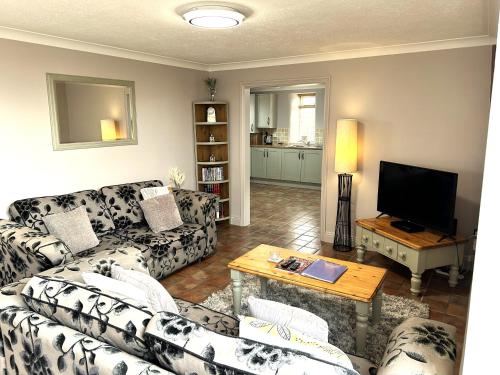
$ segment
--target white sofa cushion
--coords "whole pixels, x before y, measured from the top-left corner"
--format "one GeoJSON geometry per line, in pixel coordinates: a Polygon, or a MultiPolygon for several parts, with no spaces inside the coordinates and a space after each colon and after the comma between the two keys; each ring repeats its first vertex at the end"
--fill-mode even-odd
{"type": "Polygon", "coordinates": [[[179,314],[179,311],[177,305],[172,297],[164,287],[155,279],[149,275],[141,272],[125,269],[119,266],[113,265],[111,268],[111,277],[117,281],[124,282],[136,288],[145,292],[146,301],[153,311],[157,312],[162,311],[167,311],[179,314]]]}
{"type": "Polygon", "coordinates": [[[288,348],[308,353],[315,358],[332,363],[336,363],[352,369],[352,364],[347,355],[342,351],[336,347],[328,343],[322,342],[304,334],[299,331],[289,327],[261,320],[253,317],[239,316],[240,321],[239,330],[240,337],[262,342],[270,345],[288,348]]]}
{"type": "Polygon", "coordinates": [[[320,341],[328,343],[328,337],[329,331],[327,322],[313,313],[307,311],[296,307],[290,306],[278,302],[257,298],[251,295],[248,300],[250,315],[261,320],[289,327],[303,333],[320,341]]]}
{"type": "Polygon", "coordinates": [[[151,230],[155,233],[171,230],[182,225],[183,223],[178,207],[173,194],[169,194],[167,195],[162,195],[149,199],[141,201],[139,203],[145,218],[151,230]]]}

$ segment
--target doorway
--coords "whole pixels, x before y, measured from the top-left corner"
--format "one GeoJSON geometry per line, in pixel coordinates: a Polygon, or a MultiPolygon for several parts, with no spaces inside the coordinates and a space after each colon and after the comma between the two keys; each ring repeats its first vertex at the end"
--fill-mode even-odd
{"type": "MultiPolygon", "coordinates": [[[[315,231],[303,235],[326,241],[326,178],[328,145],[330,77],[279,81],[262,81],[241,83],[241,122],[242,126],[240,135],[241,207],[241,225],[257,225],[275,226],[278,232],[280,226],[298,225],[297,231],[315,231]],[[282,218],[290,218],[289,223],[282,218]]],[[[314,245],[305,243],[303,239],[297,239],[297,243],[291,247],[314,245]]],[[[314,249],[304,249],[309,252],[314,249]]]]}

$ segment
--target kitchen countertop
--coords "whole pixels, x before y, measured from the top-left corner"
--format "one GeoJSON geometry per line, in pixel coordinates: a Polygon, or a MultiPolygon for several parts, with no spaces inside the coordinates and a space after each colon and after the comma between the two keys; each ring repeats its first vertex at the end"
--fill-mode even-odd
{"type": "Polygon", "coordinates": [[[250,145],[250,147],[263,148],[270,148],[291,149],[299,149],[297,150],[305,149],[322,150],[324,146],[319,145],[303,146],[294,146],[283,144],[282,145],[278,144],[267,145],[261,144],[263,145],[250,145]]]}

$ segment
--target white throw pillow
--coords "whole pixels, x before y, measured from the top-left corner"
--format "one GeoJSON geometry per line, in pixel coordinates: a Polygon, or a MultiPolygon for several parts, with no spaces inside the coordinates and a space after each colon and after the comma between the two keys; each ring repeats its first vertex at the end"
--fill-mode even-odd
{"type": "Polygon", "coordinates": [[[250,315],[261,320],[289,327],[297,330],[320,341],[328,343],[328,337],[329,331],[327,322],[321,318],[314,314],[305,310],[273,301],[271,301],[250,296],[248,300],[250,315]]]}
{"type": "Polygon", "coordinates": [[[121,281],[93,272],[83,272],[82,277],[85,283],[96,287],[100,289],[104,292],[109,292],[112,296],[116,296],[124,298],[129,298],[142,304],[150,308],[146,294],[146,292],[128,283],[121,281]]]}
{"type": "Polygon", "coordinates": [[[170,187],[168,186],[162,186],[158,187],[152,187],[142,188],[141,191],[142,196],[144,200],[150,199],[161,195],[166,195],[170,193],[170,187]]]}
{"type": "Polygon", "coordinates": [[[164,287],[154,278],[144,273],[138,271],[130,270],[124,268],[116,265],[111,265],[111,278],[125,282],[141,290],[145,291],[147,301],[149,306],[155,311],[167,311],[172,313],[179,314],[179,311],[177,305],[172,297],[164,287]]]}
{"type": "Polygon", "coordinates": [[[352,369],[352,364],[348,356],[338,348],[328,343],[322,342],[311,337],[303,334],[297,330],[289,327],[246,316],[239,316],[240,321],[239,330],[240,337],[276,346],[289,348],[295,350],[301,351],[309,354],[314,358],[331,363],[339,364],[345,367],[352,369]]]}
{"type": "Polygon", "coordinates": [[[84,206],[80,206],[72,210],[44,216],[42,219],[49,233],[63,241],[74,255],[81,252],[95,247],[99,244],[99,240],[96,235],[93,229],[85,207],[84,206]]]}

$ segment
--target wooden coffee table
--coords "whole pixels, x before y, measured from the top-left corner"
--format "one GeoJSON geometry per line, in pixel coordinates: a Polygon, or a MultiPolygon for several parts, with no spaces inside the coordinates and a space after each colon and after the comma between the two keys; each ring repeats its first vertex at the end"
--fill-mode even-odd
{"type": "Polygon", "coordinates": [[[243,273],[259,276],[261,287],[261,294],[265,298],[267,291],[267,280],[271,279],[285,283],[355,300],[356,322],[356,353],[363,356],[365,349],[370,305],[372,305],[373,323],[378,322],[380,318],[382,299],[382,286],[387,270],[382,268],[365,265],[322,256],[306,254],[295,251],[268,245],[260,245],[242,256],[234,260],[228,264],[231,274],[233,293],[233,311],[236,316],[241,312],[241,292],[243,273]],[[276,269],[274,263],[268,261],[271,252],[275,252],[282,258],[294,256],[311,260],[323,259],[347,266],[347,271],[334,283],[324,282],[308,277],[281,270],[276,269]]]}

